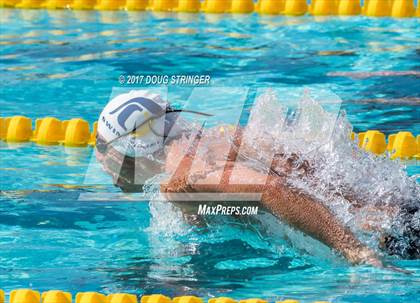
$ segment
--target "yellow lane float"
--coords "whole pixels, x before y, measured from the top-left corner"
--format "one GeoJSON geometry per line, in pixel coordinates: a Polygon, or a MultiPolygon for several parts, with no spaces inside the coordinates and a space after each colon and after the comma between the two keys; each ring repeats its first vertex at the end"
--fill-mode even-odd
{"type": "Polygon", "coordinates": [[[0,7],[33,8],[62,9],[70,9],[89,10],[93,9],[102,10],[148,10],[160,12],[161,11],[197,13],[202,12],[212,14],[220,14],[224,13],[239,14],[249,14],[254,12],[263,15],[277,15],[281,14],[297,16],[304,15],[308,12],[312,15],[317,16],[327,16],[336,15],[345,16],[364,15],[374,17],[380,17],[391,16],[396,18],[411,17],[420,17],[420,3],[415,8],[415,0],[365,0],[363,8],[361,5],[361,0],[312,0],[308,7],[306,0],[258,0],[255,4],[255,0],[139,0],[0,0],[0,7]]]}
{"type": "Polygon", "coordinates": [[[55,118],[51,117],[47,117],[45,118],[36,120],[35,129],[34,134],[32,140],[33,141],[39,144],[50,145],[57,144],[64,138],[65,128],[63,123],[59,120],[55,118]]]}
{"type": "Polygon", "coordinates": [[[347,16],[359,15],[361,12],[360,0],[340,0],[338,3],[337,9],[337,13],[338,15],[347,16]]]}
{"type": "Polygon", "coordinates": [[[230,12],[232,1],[230,0],[205,0],[203,3],[203,12],[208,13],[217,13],[215,14],[222,13],[226,13],[230,12]]]}
{"type": "Polygon", "coordinates": [[[286,0],[283,13],[286,15],[296,16],[305,15],[308,10],[308,6],[306,0],[286,0]]]}
{"type": "MultiPolygon", "coordinates": [[[[151,4],[149,8],[154,11],[172,11],[176,9],[177,7],[178,1],[176,0],[152,0],[151,4]]],[[[137,1],[139,0],[135,0],[137,1]]]]}
{"type": "Polygon", "coordinates": [[[6,118],[6,124],[7,130],[5,139],[9,142],[22,142],[29,141],[32,136],[32,119],[22,116],[15,116],[10,118],[6,118]]]}
{"type": "MultiPolygon", "coordinates": [[[[31,141],[43,145],[50,145],[61,144],[71,147],[76,147],[95,146],[97,131],[97,122],[93,123],[91,130],[88,121],[79,118],[63,121],[53,117],[47,117],[35,120],[35,129],[32,131],[32,119],[22,116],[15,116],[13,117],[0,117],[0,140],[8,142],[26,142],[31,141]]],[[[350,134],[352,140],[357,140],[358,147],[375,154],[380,155],[386,152],[394,159],[399,158],[403,159],[420,158],[420,135],[415,136],[409,132],[403,131],[396,134],[390,134],[387,139],[385,134],[377,130],[369,130],[365,132],[355,133],[350,134]]],[[[248,303],[259,303],[257,302],[245,302],[248,303]]],[[[153,301],[156,298],[152,297],[153,301]]]]}
{"type": "Polygon", "coordinates": [[[358,147],[361,148],[362,148],[364,140],[365,132],[362,132],[357,134],[358,143],[358,147]]]}
{"type": "Polygon", "coordinates": [[[199,12],[201,8],[201,1],[199,0],[179,0],[177,9],[175,9],[179,12],[182,12],[195,13],[199,12]]]}
{"type": "Polygon", "coordinates": [[[231,5],[231,9],[230,12],[232,13],[241,14],[245,14],[252,13],[254,10],[254,1],[252,0],[233,0],[231,5]]]}
{"type": "Polygon", "coordinates": [[[16,290],[13,290],[10,294],[10,303],[39,303],[40,301],[40,294],[38,291],[34,291],[29,289],[20,289],[16,290]]]}
{"type": "Polygon", "coordinates": [[[117,293],[119,294],[112,294],[108,295],[108,299],[107,303],[138,303],[137,297],[135,295],[131,294],[121,293],[117,293]]]}
{"type": "Polygon", "coordinates": [[[376,130],[368,130],[364,135],[362,145],[361,147],[366,150],[378,155],[384,153],[386,149],[386,141],[385,134],[382,133],[376,130]]]}
{"type": "Polygon", "coordinates": [[[322,16],[335,15],[336,13],[336,1],[334,0],[312,0],[309,10],[310,14],[314,15],[315,16],[322,16]]]}
{"type": "Polygon", "coordinates": [[[226,297],[220,297],[218,298],[213,298],[208,300],[208,303],[236,303],[238,302],[230,298],[226,297]]]}
{"type": "Polygon", "coordinates": [[[56,290],[53,290],[49,291],[42,293],[41,300],[42,298],[42,303],[72,303],[72,297],[71,293],[67,292],[60,291],[56,290]]]}
{"type": "Polygon", "coordinates": [[[53,117],[48,117],[41,119],[37,119],[35,123],[35,130],[32,132],[32,119],[22,116],[15,116],[13,117],[0,118],[0,139],[9,142],[25,142],[32,141],[44,145],[64,144],[65,146],[80,147],[85,146],[89,144],[94,146],[97,129],[97,123],[93,124],[92,134],[89,129],[89,123],[83,119],[77,118],[66,121],[61,121],[53,117]]]}
{"type": "Polygon", "coordinates": [[[391,158],[394,159],[398,158],[405,159],[409,159],[416,155],[419,148],[416,141],[415,137],[409,132],[399,132],[395,137],[392,147],[391,152],[391,158]]]}
{"type": "Polygon", "coordinates": [[[8,125],[10,121],[10,118],[0,118],[0,140],[2,140],[6,139],[7,133],[8,125]]]}
{"type": "Polygon", "coordinates": [[[5,7],[14,7],[21,1],[19,0],[0,0],[0,6],[5,7]]]}
{"type": "Polygon", "coordinates": [[[65,132],[64,139],[62,142],[65,146],[74,147],[80,147],[87,146],[89,142],[91,136],[89,130],[89,126],[88,122],[82,119],[76,118],[68,121],[64,121],[64,126],[65,132]]]}
{"type": "Polygon", "coordinates": [[[71,8],[79,10],[90,10],[94,9],[97,3],[97,1],[95,0],[74,0],[74,1],[72,4],[71,8]]]}
{"type": "Polygon", "coordinates": [[[391,11],[390,2],[387,0],[367,0],[362,11],[364,15],[374,17],[380,17],[389,16],[391,11]]]}
{"type": "Polygon", "coordinates": [[[85,292],[81,293],[78,293],[76,296],[76,303],[107,303],[107,298],[105,295],[95,292],[85,292]]]}
{"type": "MultiPolygon", "coordinates": [[[[148,1],[146,0],[128,0],[125,2],[125,6],[124,8],[128,10],[139,11],[145,11],[148,6],[148,1]]],[[[123,2],[125,1],[120,1],[123,2]]],[[[124,7],[124,4],[123,5],[124,7]]]]}
{"type": "Polygon", "coordinates": [[[71,8],[72,4],[73,4],[73,0],[47,0],[47,2],[43,3],[42,7],[44,8],[51,9],[60,9],[71,8]]]}
{"type": "MultiPolygon", "coordinates": [[[[106,295],[96,292],[83,292],[77,293],[73,301],[71,293],[58,290],[53,290],[42,293],[42,295],[37,291],[29,289],[18,289],[10,292],[10,303],[76,303],[149,303],[203,303],[207,301],[201,298],[193,296],[184,296],[176,297],[172,299],[166,296],[160,294],[148,295],[142,296],[140,301],[135,294],[123,293],[118,293],[106,295]]],[[[210,303],[238,303],[236,300],[227,297],[211,298],[207,302],[210,303]]],[[[253,297],[252,299],[240,300],[239,303],[268,303],[267,301],[253,297]]],[[[289,300],[278,301],[275,303],[299,303],[299,301],[287,299],[289,300]]],[[[5,293],[0,289],[0,303],[4,303],[5,299],[5,293]]],[[[325,301],[316,301],[315,303],[329,303],[325,301]]]]}
{"type": "Polygon", "coordinates": [[[14,7],[18,8],[22,8],[26,9],[37,8],[43,7],[42,6],[45,1],[46,0],[22,0],[14,7]]]}
{"type": "Polygon", "coordinates": [[[414,1],[410,0],[394,0],[392,4],[391,11],[391,16],[399,18],[404,17],[412,17],[416,14],[415,13],[414,1]]]}
{"type": "Polygon", "coordinates": [[[95,146],[96,142],[97,130],[98,123],[96,122],[94,122],[93,127],[92,134],[91,132],[90,138],[88,144],[92,146],[95,146]]]}
{"type": "Polygon", "coordinates": [[[169,297],[159,294],[156,294],[152,295],[142,296],[141,301],[141,303],[172,303],[172,301],[169,297]]]}
{"type": "Polygon", "coordinates": [[[259,0],[256,6],[256,10],[259,14],[263,14],[274,15],[281,14],[284,9],[285,5],[285,0],[259,0]]]}
{"type": "MultiPolygon", "coordinates": [[[[388,142],[387,142],[384,134],[379,131],[375,130],[370,130],[368,131],[357,134],[358,146],[363,149],[378,155],[382,154],[386,151],[390,155],[391,159],[407,159],[418,158],[417,154],[420,154],[420,135],[414,137],[412,133],[403,131],[396,134],[392,134],[388,136],[388,142]]],[[[356,137],[355,133],[351,135],[353,141],[356,137]]]]}
{"type": "MultiPolygon", "coordinates": [[[[100,10],[118,10],[124,8],[126,5],[126,0],[99,0],[96,6],[95,5],[95,9],[100,10]]],[[[135,3],[142,3],[142,1],[136,0],[135,3]]],[[[131,1],[127,0],[127,4],[131,1]]],[[[147,5],[147,0],[146,2],[146,7],[147,5]]],[[[146,8],[145,6],[144,9],[146,8]]]]}

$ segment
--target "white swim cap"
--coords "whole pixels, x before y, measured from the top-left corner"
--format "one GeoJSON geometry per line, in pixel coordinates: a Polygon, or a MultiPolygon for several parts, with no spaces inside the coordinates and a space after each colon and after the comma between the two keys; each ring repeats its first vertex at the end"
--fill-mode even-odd
{"type": "Polygon", "coordinates": [[[145,156],[150,154],[163,147],[163,143],[164,138],[151,131],[146,124],[153,120],[154,124],[159,128],[163,128],[165,124],[165,115],[168,105],[158,94],[145,90],[133,90],[128,93],[122,94],[115,97],[106,105],[99,118],[98,123],[98,134],[105,143],[113,143],[112,146],[122,153],[131,156],[145,156]],[[126,136],[138,128],[145,128],[138,134],[134,136],[126,136]]]}
{"type": "Polygon", "coordinates": [[[167,104],[159,95],[146,90],[133,90],[128,93],[122,94],[115,97],[106,105],[99,118],[98,125],[98,132],[105,141],[110,142],[131,132],[151,118],[160,116],[164,114],[166,110],[167,104]]]}

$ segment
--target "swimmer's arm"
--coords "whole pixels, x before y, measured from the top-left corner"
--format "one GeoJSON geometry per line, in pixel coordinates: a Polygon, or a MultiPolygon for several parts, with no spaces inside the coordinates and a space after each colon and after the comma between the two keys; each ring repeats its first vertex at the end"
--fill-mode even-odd
{"type": "Polygon", "coordinates": [[[336,218],[326,207],[314,199],[304,194],[298,192],[286,186],[281,179],[277,178],[271,181],[262,198],[262,203],[274,214],[294,227],[302,231],[339,252],[350,262],[354,264],[367,263],[381,267],[382,265],[380,259],[376,256],[375,252],[359,241],[355,235],[346,227],[340,222],[336,218]]]}
{"type": "MultiPolygon", "coordinates": [[[[241,180],[231,180],[232,173],[217,169],[210,174],[204,174],[196,167],[191,166],[194,157],[187,155],[181,161],[175,173],[171,168],[167,167],[169,173],[174,174],[166,184],[162,184],[161,189],[170,198],[170,193],[189,192],[214,192],[229,193],[241,192],[262,193],[262,204],[275,215],[289,224],[336,250],[352,263],[368,263],[381,267],[381,262],[376,256],[374,252],[357,240],[350,230],[338,222],[329,210],[311,198],[296,192],[287,187],[280,177],[271,178],[268,184],[262,185],[268,177],[237,163],[228,164],[229,170],[236,164],[234,177],[244,178],[241,180]],[[218,176],[223,176],[221,180],[214,180],[218,176]],[[249,180],[257,181],[250,184],[249,180]]],[[[178,148],[174,148],[170,154],[175,154],[178,148]]]]}

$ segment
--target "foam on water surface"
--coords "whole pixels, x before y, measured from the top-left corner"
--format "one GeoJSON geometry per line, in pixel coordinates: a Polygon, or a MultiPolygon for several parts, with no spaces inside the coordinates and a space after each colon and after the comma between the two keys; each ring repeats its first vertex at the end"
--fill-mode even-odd
{"type": "MultiPolygon", "coordinates": [[[[283,153],[287,156],[297,155],[297,162],[288,180],[291,186],[298,188],[315,197],[329,208],[338,218],[372,246],[376,246],[378,238],[371,235],[379,235],[378,230],[387,231],[405,222],[398,223],[399,218],[396,209],[404,204],[419,208],[420,187],[416,180],[416,176],[408,177],[405,165],[399,161],[393,161],[385,156],[376,156],[357,147],[357,142],[351,140],[350,135],[352,128],[343,111],[336,113],[331,113],[326,110],[308,94],[304,94],[296,109],[297,113],[289,123],[283,123],[289,119],[286,115],[288,109],[281,105],[283,100],[274,93],[270,91],[260,96],[253,108],[249,122],[246,128],[246,141],[257,146],[271,147],[264,150],[258,149],[261,160],[276,153],[283,153]],[[304,162],[308,163],[312,173],[302,174],[300,167],[304,162]]],[[[414,224],[418,224],[418,211],[414,218],[414,224]]]]}

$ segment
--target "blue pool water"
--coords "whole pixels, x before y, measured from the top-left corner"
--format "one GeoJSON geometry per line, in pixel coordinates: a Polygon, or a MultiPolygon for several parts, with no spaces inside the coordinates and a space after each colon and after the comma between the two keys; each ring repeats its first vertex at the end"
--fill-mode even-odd
{"type": "MultiPolygon", "coordinates": [[[[403,130],[420,134],[420,47],[420,19],[319,18],[301,17],[214,16],[125,12],[86,12],[1,9],[0,100],[1,116],[23,115],[33,118],[52,116],[62,119],[81,117],[93,123],[114,89],[122,86],[118,82],[119,75],[148,74],[210,74],[214,86],[299,88],[303,86],[331,90],[344,100],[343,106],[355,130],[378,129],[388,134],[403,130]],[[399,75],[379,75],[381,71],[407,72],[399,75]]],[[[39,290],[62,289],[74,292],[87,290],[108,292],[163,293],[168,295],[193,294],[204,297],[229,296],[236,298],[259,297],[271,300],[298,298],[305,302],[321,299],[336,302],[416,302],[420,294],[420,261],[392,260],[396,264],[416,272],[409,276],[362,266],[352,267],[336,258],[302,253],[263,224],[246,219],[242,222],[232,218],[212,218],[205,225],[193,226],[186,224],[179,212],[167,205],[150,205],[144,202],[89,202],[79,199],[80,193],[119,192],[112,186],[93,187],[84,184],[85,173],[92,158],[92,149],[65,149],[61,146],[43,147],[31,144],[9,145],[1,143],[0,248],[0,288],[9,291],[16,288],[31,287],[39,290]]],[[[182,100],[192,89],[169,87],[170,100],[182,100]]],[[[259,216],[271,222],[270,216],[262,212],[259,216]]],[[[419,167],[411,166],[412,175],[419,167]]],[[[103,172],[101,178],[108,178],[103,172]]]]}

